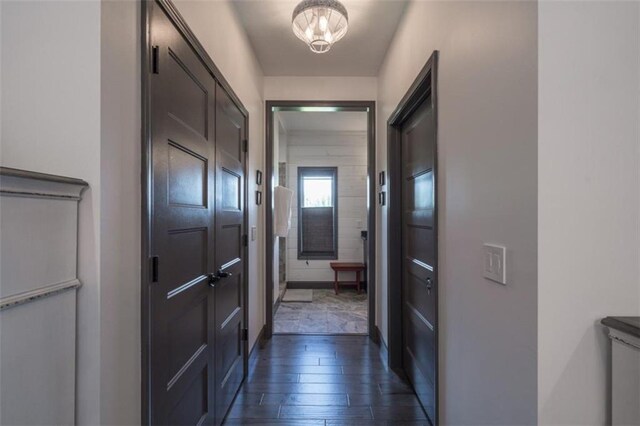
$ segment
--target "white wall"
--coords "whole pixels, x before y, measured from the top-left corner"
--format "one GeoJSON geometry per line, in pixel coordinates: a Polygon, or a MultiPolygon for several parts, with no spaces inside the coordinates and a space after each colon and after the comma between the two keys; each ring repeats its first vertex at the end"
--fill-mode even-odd
{"type": "Polygon", "coordinates": [[[540,424],[606,424],[608,419],[609,342],[598,320],[608,315],[640,315],[640,260],[639,161],[640,139],[639,125],[640,51],[640,6],[638,2],[545,2],[539,3],[539,135],[538,168],[539,224],[538,344],[538,412],[540,424]]]}
{"type": "Polygon", "coordinates": [[[279,124],[279,142],[278,153],[279,153],[278,157],[278,162],[287,162],[287,134],[286,130],[281,122],[279,124]]]}
{"type": "Polygon", "coordinates": [[[377,96],[377,77],[267,77],[264,78],[264,100],[376,100],[377,96]]]}
{"type": "Polygon", "coordinates": [[[258,238],[249,244],[249,346],[252,347],[265,322],[264,303],[265,298],[264,277],[264,203],[260,208],[252,201],[256,188],[255,181],[256,169],[264,170],[264,123],[263,74],[242,27],[229,0],[209,1],[177,0],[176,6],[194,33],[216,64],[248,111],[249,115],[249,159],[247,177],[249,184],[249,228],[256,225],[258,238]]]}
{"type": "MultiPolygon", "coordinates": [[[[273,149],[272,164],[271,164],[273,172],[271,184],[273,188],[280,185],[279,174],[279,161],[282,154],[280,149],[282,143],[281,138],[285,139],[284,130],[277,111],[273,116],[273,149]]],[[[272,297],[274,305],[280,296],[279,293],[279,260],[280,238],[274,234],[273,239],[272,277],[273,289],[272,297]]],[[[269,200],[264,204],[268,206],[273,204],[273,200],[269,200]]],[[[273,225],[275,230],[275,214],[273,220],[273,225]]]]}
{"type": "Polygon", "coordinates": [[[2,49],[2,130],[0,146],[0,163],[5,166],[84,179],[90,186],[79,205],[79,217],[78,276],[83,285],[78,292],[77,421],[84,424],[98,424],[100,414],[100,283],[101,179],[100,156],[101,130],[100,100],[101,92],[101,22],[100,18],[101,6],[99,2],[33,1],[2,1],[2,49]]]}
{"type": "Polygon", "coordinates": [[[10,309],[0,309],[0,423],[8,425],[51,424],[69,425],[75,423],[77,304],[76,288],[80,283],[77,278],[77,263],[78,199],[86,185],[70,185],[39,180],[2,176],[0,182],[2,193],[0,199],[0,297],[4,303],[12,299],[17,303],[10,309]],[[41,298],[29,298],[28,295],[51,291],[56,286],[67,290],[41,298]],[[6,196],[5,191],[14,191],[24,196],[6,196]]]}
{"type": "MultiPolygon", "coordinates": [[[[281,120],[280,113],[276,111],[273,115],[273,126],[274,130],[273,153],[273,187],[280,186],[291,187],[291,182],[286,182],[287,173],[285,167],[285,182],[280,181],[280,168],[279,163],[287,163],[287,132],[281,120]]],[[[280,296],[280,263],[281,257],[285,257],[285,276],[286,274],[286,240],[280,237],[274,236],[273,261],[273,299],[275,303],[280,296]],[[280,249],[285,249],[285,256],[280,256],[280,249]],[[285,247],[280,247],[283,243],[285,247]]],[[[275,215],[273,218],[275,230],[275,215]]],[[[273,200],[269,202],[273,203],[273,200]]]]}
{"type": "MultiPolygon", "coordinates": [[[[537,7],[536,2],[417,1],[409,4],[382,66],[378,79],[378,170],[386,170],[386,120],[434,50],[440,50],[439,79],[439,206],[440,372],[441,424],[535,424],[537,416],[536,360],[537,284],[537,7]],[[508,248],[507,285],[502,286],[482,278],[482,242],[502,243],[508,248]]],[[[386,295],[386,269],[379,269],[378,311],[384,314],[380,319],[383,335],[387,340],[386,295]]],[[[379,266],[387,263],[385,207],[378,218],[382,231],[378,241],[379,266]]]]}
{"type": "Polygon", "coordinates": [[[100,154],[101,208],[100,243],[100,314],[101,318],[100,349],[100,415],[101,423],[114,425],[139,424],[141,417],[141,334],[140,295],[141,181],[140,177],[141,169],[140,28],[140,3],[132,1],[101,1],[101,139],[100,154]]]}
{"type": "MultiPolygon", "coordinates": [[[[294,191],[294,196],[291,228],[287,238],[287,281],[333,281],[335,275],[329,265],[331,261],[352,262],[363,262],[363,243],[359,233],[367,228],[367,132],[364,128],[362,132],[338,132],[334,131],[312,132],[288,132],[288,162],[287,166],[289,183],[288,187],[294,191]],[[338,167],[338,260],[309,260],[307,265],[305,260],[298,260],[298,189],[297,185],[298,177],[297,168],[306,166],[338,167]]],[[[343,276],[344,281],[354,277],[343,276]]]]}

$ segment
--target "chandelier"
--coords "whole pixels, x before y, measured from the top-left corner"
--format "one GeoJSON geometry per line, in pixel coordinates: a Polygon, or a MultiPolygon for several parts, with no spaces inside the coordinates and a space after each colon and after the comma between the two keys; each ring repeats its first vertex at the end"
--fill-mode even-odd
{"type": "Polygon", "coordinates": [[[304,0],[298,4],[294,10],[292,18],[292,25],[293,31],[297,37],[307,44],[314,53],[324,53],[330,50],[331,46],[346,34],[348,27],[348,14],[346,9],[338,0],[304,0]]]}

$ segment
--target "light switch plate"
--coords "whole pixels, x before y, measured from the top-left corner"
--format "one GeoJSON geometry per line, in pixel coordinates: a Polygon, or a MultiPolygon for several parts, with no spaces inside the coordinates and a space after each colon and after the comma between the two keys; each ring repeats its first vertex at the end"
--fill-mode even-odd
{"type": "Polygon", "coordinates": [[[484,277],[501,284],[506,285],[506,247],[493,244],[484,244],[483,249],[483,261],[484,269],[483,273],[484,277]]]}
{"type": "Polygon", "coordinates": [[[251,241],[255,241],[257,237],[257,228],[256,226],[252,226],[251,229],[251,241]]]}

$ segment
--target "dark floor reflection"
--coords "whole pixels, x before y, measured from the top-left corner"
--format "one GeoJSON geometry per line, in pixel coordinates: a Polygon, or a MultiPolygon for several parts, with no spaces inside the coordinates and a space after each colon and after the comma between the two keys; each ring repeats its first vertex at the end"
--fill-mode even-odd
{"type": "Polygon", "coordinates": [[[337,336],[277,335],[253,356],[250,362],[250,373],[227,418],[225,425],[429,425],[425,415],[409,385],[388,369],[379,354],[379,347],[366,336],[337,336]]]}

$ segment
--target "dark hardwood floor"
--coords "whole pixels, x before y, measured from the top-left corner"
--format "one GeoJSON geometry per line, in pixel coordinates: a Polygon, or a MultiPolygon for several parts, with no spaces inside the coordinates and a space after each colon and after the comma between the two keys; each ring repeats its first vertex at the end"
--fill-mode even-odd
{"type": "Polygon", "coordinates": [[[226,425],[430,425],[424,412],[409,385],[388,369],[379,354],[379,347],[364,336],[276,335],[251,358],[248,378],[239,393],[225,421],[226,425]]]}

